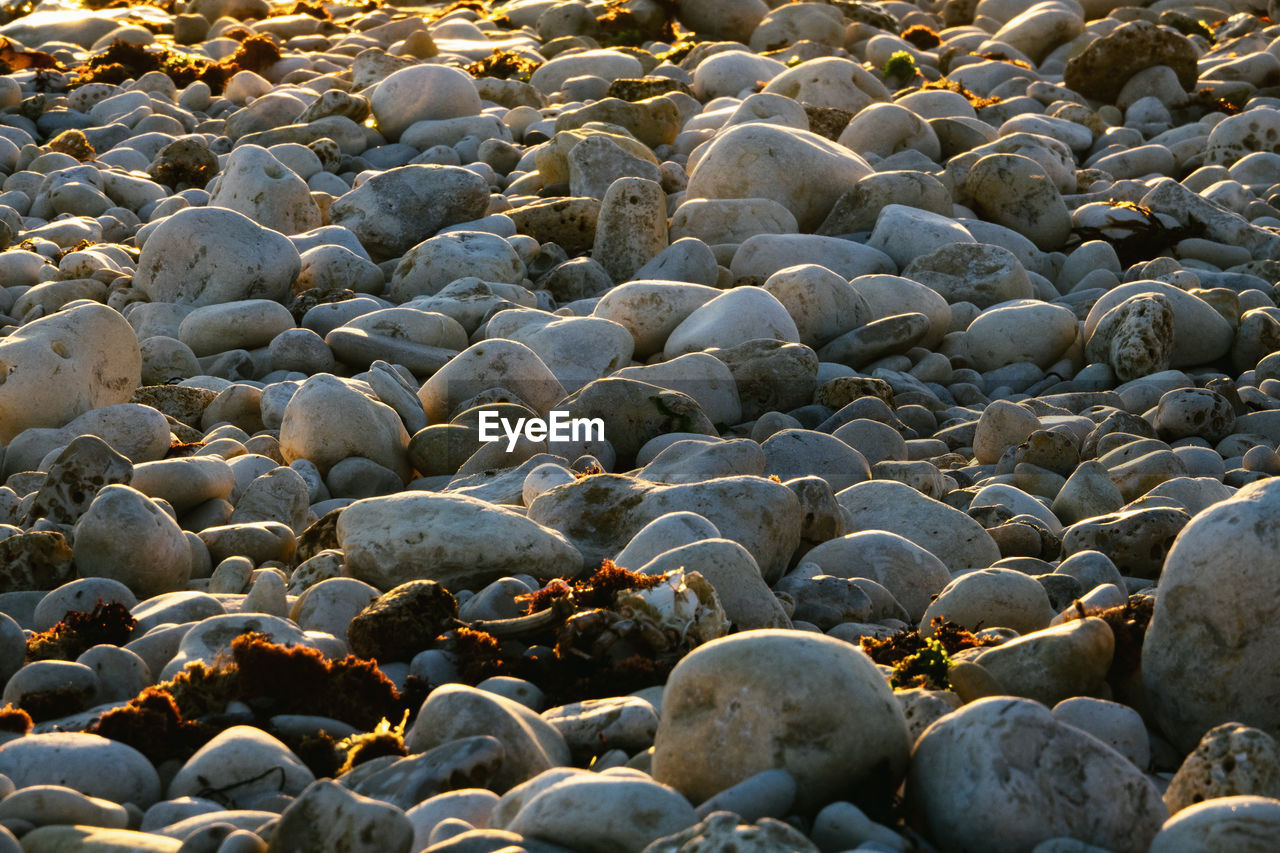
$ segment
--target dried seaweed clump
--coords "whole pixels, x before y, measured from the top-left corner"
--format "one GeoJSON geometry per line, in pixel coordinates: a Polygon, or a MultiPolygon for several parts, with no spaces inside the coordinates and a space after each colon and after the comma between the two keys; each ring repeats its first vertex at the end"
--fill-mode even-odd
{"type": "Polygon", "coordinates": [[[956,81],[944,78],[939,80],[926,82],[922,85],[921,89],[939,89],[954,92],[966,98],[976,111],[988,106],[992,106],[1001,102],[1001,98],[997,96],[985,97],[977,95],[956,81]]]}
{"type": "Polygon", "coordinates": [[[1159,256],[1169,248],[1186,238],[1203,236],[1204,226],[1194,222],[1186,226],[1179,225],[1173,226],[1166,225],[1159,215],[1150,209],[1134,202],[1120,201],[1112,204],[1112,208],[1136,212],[1142,216],[1142,220],[1125,221],[1107,225],[1101,228],[1091,227],[1078,227],[1073,230],[1074,235],[1082,242],[1101,239],[1110,243],[1114,247],[1122,265],[1128,266],[1143,260],[1159,256]]]}
{"type": "MultiPolygon", "coordinates": [[[[75,86],[96,82],[118,84],[151,71],[160,71],[170,77],[180,89],[197,80],[205,82],[214,94],[220,94],[229,78],[243,69],[261,73],[282,57],[280,48],[270,36],[244,31],[241,43],[234,54],[217,62],[194,57],[161,47],[157,49],[116,40],[104,51],[72,71],[76,74],[75,86]]],[[[237,31],[227,31],[229,36],[237,31]]]]}
{"type": "Polygon", "coordinates": [[[1138,671],[1141,665],[1142,650],[1146,632],[1154,611],[1154,598],[1142,595],[1131,595],[1125,604],[1091,614],[1082,612],[1077,608],[1068,618],[1077,619],[1093,616],[1103,619],[1111,627],[1115,640],[1115,648],[1108,679],[1122,678],[1138,671]]]}
{"type": "Polygon", "coordinates": [[[655,0],[662,12],[661,18],[638,15],[626,5],[625,0],[608,0],[605,11],[597,16],[597,40],[604,47],[628,46],[639,47],[650,41],[675,42],[680,34],[676,17],[677,10],[674,0],[655,0]]]}
{"type": "Polygon", "coordinates": [[[572,585],[561,579],[554,579],[540,590],[517,598],[517,603],[525,604],[527,613],[543,610],[550,606],[555,599],[569,599],[579,610],[610,606],[617,592],[638,589],[650,589],[663,583],[663,577],[644,575],[619,567],[610,560],[602,561],[601,567],[585,579],[573,581],[572,585]]]}
{"type": "Polygon", "coordinates": [[[371,732],[353,735],[337,743],[336,748],[340,753],[345,754],[345,759],[335,774],[341,776],[360,764],[383,756],[404,756],[408,754],[404,739],[410,713],[406,709],[398,725],[393,725],[384,717],[371,732]]]}
{"type": "Polygon", "coordinates": [[[296,0],[294,6],[286,10],[282,10],[279,14],[286,15],[308,15],[316,18],[320,20],[331,20],[332,16],[324,6],[319,3],[309,3],[304,0],[296,0]]]}
{"type": "Polygon", "coordinates": [[[73,661],[91,647],[103,644],[122,645],[128,641],[136,623],[123,603],[114,602],[105,604],[99,599],[93,610],[85,612],[69,611],[61,621],[46,631],[34,635],[28,640],[26,656],[27,662],[43,660],[66,660],[73,661]]]}
{"type": "Polygon", "coordinates": [[[33,721],[30,715],[23,709],[7,703],[0,709],[0,732],[9,732],[19,734],[28,734],[33,726],[33,721]]]}
{"type": "Polygon", "coordinates": [[[319,650],[303,646],[289,647],[272,642],[266,635],[246,633],[231,642],[232,658],[238,674],[237,693],[251,706],[270,714],[315,713],[317,708],[323,708],[325,714],[363,730],[373,729],[381,719],[398,715],[401,710],[396,687],[378,668],[375,662],[349,655],[339,660],[328,661],[319,650]]]}
{"type": "MultiPolygon", "coordinates": [[[[553,580],[540,590],[516,600],[530,608],[529,616],[477,625],[498,635],[504,671],[494,672],[535,681],[555,704],[622,694],[661,683],[678,660],[701,643],[725,634],[729,625],[713,589],[699,573],[678,571],[661,576],[639,575],[608,562],[586,579],[574,581],[553,580]]],[[[459,660],[460,671],[469,663],[459,660]]]]}
{"type": "Polygon", "coordinates": [[[917,48],[926,50],[939,46],[941,42],[941,38],[937,32],[925,25],[913,25],[904,30],[901,35],[902,39],[917,48]]]}
{"type": "Polygon", "coordinates": [[[184,719],[172,694],[162,686],[150,686],[124,706],[106,711],[89,732],[132,746],[154,763],[172,759],[185,760],[216,734],[221,728],[215,725],[184,719]]]}
{"type": "MultiPolygon", "coordinates": [[[[425,697],[421,690],[401,696],[375,663],[351,656],[328,662],[319,650],[275,644],[266,635],[249,633],[233,639],[230,652],[210,666],[198,661],[190,664],[171,680],[149,687],[123,707],[105,713],[90,731],[135,747],[153,761],[185,759],[222,730],[244,720],[226,715],[227,705],[234,700],[248,704],[261,724],[276,714],[324,714],[373,735],[349,745],[360,747],[359,761],[380,754],[395,754],[393,740],[398,732],[401,738],[410,713],[415,712],[425,697]],[[402,720],[400,727],[380,726],[389,718],[402,720]]],[[[336,769],[342,764],[334,740],[326,737],[295,744],[307,753],[308,764],[317,772],[336,769]]]]}
{"type": "Polygon", "coordinates": [[[515,79],[521,82],[528,82],[531,76],[543,63],[514,52],[495,49],[490,56],[473,62],[465,66],[465,70],[475,78],[515,79]]]}
{"type": "Polygon", "coordinates": [[[862,637],[860,646],[876,663],[892,667],[894,671],[890,679],[891,687],[902,689],[921,687],[934,690],[951,689],[947,674],[951,656],[965,649],[995,644],[975,636],[972,632],[940,617],[935,617],[931,623],[935,636],[928,638],[922,637],[916,628],[903,629],[884,639],[862,637]]]}

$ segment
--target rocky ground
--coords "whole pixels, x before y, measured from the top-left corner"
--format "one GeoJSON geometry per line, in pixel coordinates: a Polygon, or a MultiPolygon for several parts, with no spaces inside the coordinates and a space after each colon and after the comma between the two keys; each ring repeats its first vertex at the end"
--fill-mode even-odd
{"type": "Polygon", "coordinates": [[[455,2],[448,7],[237,0],[80,5],[6,5],[0,53],[0,435],[0,853],[338,851],[381,853],[845,851],[1268,853],[1280,848],[1280,454],[1280,30],[1260,0],[1081,0],[455,2]]]}

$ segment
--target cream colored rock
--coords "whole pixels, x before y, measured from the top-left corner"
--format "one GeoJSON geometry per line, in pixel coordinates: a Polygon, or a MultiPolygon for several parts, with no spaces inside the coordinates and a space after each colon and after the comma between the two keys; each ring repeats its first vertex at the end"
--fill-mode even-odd
{"type": "Polygon", "coordinates": [[[60,427],[90,409],[128,402],[140,381],[142,362],[137,340],[132,328],[119,313],[104,305],[84,303],[69,306],[55,314],[30,322],[0,341],[0,376],[5,377],[0,389],[0,442],[7,444],[22,430],[33,427],[60,427]]]}
{"type": "Polygon", "coordinates": [[[1269,853],[1280,830],[1280,800],[1256,796],[1231,796],[1209,800],[1187,808],[1167,821],[1153,840],[1148,853],[1213,853],[1220,850],[1230,850],[1236,853],[1269,853]]]}
{"type": "Polygon", "coordinates": [[[240,146],[233,150],[213,187],[209,205],[233,210],[243,214],[263,226],[285,234],[295,234],[319,227],[322,223],[321,213],[310,195],[310,189],[304,180],[282,163],[268,150],[258,145],[249,144],[240,146]]]}
{"type": "Polygon", "coordinates": [[[166,218],[149,234],[141,252],[133,285],[153,301],[207,305],[243,299],[263,298],[282,301],[289,295],[292,282],[300,270],[300,256],[292,242],[279,232],[263,227],[239,212],[217,207],[194,207],[181,210],[166,218]]]}
{"type": "Polygon", "coordinates": [[[1016,570],[1001,568],[988,568],[958,576],[947,585],[930,604],[920,621],[920,632],[926,635],[933,635],[932,619],[940,617],[970,629],[985,627],[1006,627],[1025,635],[1047,628],[1056,614],[1043,587],[1033,578],[1016,570]]]}
{"type": "Polygon", "coordinates": [[[1076,340],[1078,322],[1073,312],[1066,307],[1038,301],[1021,299],[1011,302],[999,303],[981,314],[965,330],[966,349],[975,369],[984,372],[1020,362],[1031,362],[1045,370],[1056,362],[1076,340]]]}
{"type": "Polygon", "coordinates": [[[886,587],[906,610],[913,621],[919,622],[933,599],[951,580],[950,572],[940,559],[905,537],[887,531],[867,530],[832,539],[810,550],[801,558],[801,562],[818,564],[824,574],[849,578],[866,577],[886,587]]]}
{"type": "Polygon", "coordinates": [[[508,830],[586,853],[616,853],[620,851],[643,851],[654,841],[692,825],[698,819],[691,804],[676,791],[628,768],[615,768],[599,773],[574,774],[546,788],[528,799],[507,825],[508,830]]]}
{"type": "Polygon", "coordinates": [[[1111,665],[1115,646],[1114,635],[1105,621],[1096,617],[1087,617],[1029,633],[980,654],[973,660],[991,674],[1007,694],[1033,699],[1050,706],[1075,696],[1092,696],[1106,691],[1106,675],[1111,665]]]}
{"type": "Polygon", "coordinates": [[[408,480],[411,471],[407,458],[408,434],[400,418],[393,409],[347,381],[328,374],[319,374],[308,379],[292,397],[286,407],[280,429],[280,448],[286,462],[308,458],[323,474],[341,460],[354,456],[368,458],[395,472],[403,480],[408,480]]]}
{"type": "Polygon", "coordinates": [[[283,743],[260,729],[252,726],[238,725],[222,731],[191,756],[173,778],[168,790],[169,799],[198,795],[210,789],[226,789],[233,792],[227,798],[234,804],[241,805],[263,794],[280,792],[291,795],[298,795],[315,780],[313,774],[283,743]]]}
{"type": "Polygon", "coordinates": [[[801,230],[811,230],[820,225],[838,198],[858,180],[871,172],[870,166],[855,153],[813,133],[763,124],[747,124],[731,127],[720,134],[701,151],[696,164],[691,167],[687,198],[769,198],[783,205],[795,216],[801,230]]]}
{"type": "Polygon", "coordinates": [[[679,282],[657,281],[632,281],[614,288],[604,295],[597,304],[592,315],[619,323],[631,332],[635,341],[634,357],[642,359],[661,351],[672,331],[699,307],[720,295],[721,291],[709,286],[679,282]]]}
{"type": "Polygon", "coordinates": [[[1280,690],[1275,657],[1263,651],[1279,640],[1274,622],[1263,613],[1280,586],[1280,577],[1270,556],[1280,544],[1280,531],[1270,521],[1280,500],[1280,483],[1268,478],[1240,489],[1233,498],[1208,508],[1183,527],[1164,562],[1156,604],[1143,648],[1143,679],[1158,726],[1176,747],[1189,751],[1208,729],[1226,722],[1236,722],[1262,729],[1273,737],[1280,733],[1280,690]]]}
{"type": "Polygon", "coordinates": [[[699,802],[766,769],[784,768],[797,780],[796,808],[809,812],[833,800],[848,798],[872,803],[894,786],[905,768],[910,742],[903,714],[884,679],[860,649],[828,637],[772,630],[745,632],[704,644],[681,660],[668,678],[653,757],[653,776],[699,802]],[[844,724],[850,717],[860,720],[856,727],[844,724]]]}
{"type": "Polygon", "coordinates": [[[1069,837],[1117,853],[1145,853],[1167,815],[1156,788],[1124,756],[1074,727],[1057,722],[1046,707],[1029,700],[998,696],[976,700],[935,723],[921,736],[913,752],[906,793],[911,822],[943,849],[979,849],[993,853],[1025,851],[1050,838],[1069,837]]]}
{"type": "Polygon", "coordinates": [[[556,728],[520,703],[496,694],[459,684],[448,684],[435,689],[423,704],[415,721],[406,736],[406,746],[413,752],[423,752],[458,739],[483,734],[497,738],[505,750],[505,758],[493,784],[499,794],[552,768],[570,764],[570,749],[556,728]]]}
{"type": "Polygon", "coordinates": [[[889,92],[881,82],[861,65],[847,58],[828,56],[803,62],[776,75],[763,89],[764,93],[781,95],[802,102],[856,113],[876,102],[889,100],[889,92]]]}
{"type": "Polygon", "coordinates": [[[899,534],[931,552],[953,571],[966,568],[986,568],[1000,559],[999,549],[986,531],[969,516],[902,483],[886,480],[873,480],[852,485],[835,496],[845,512],[850,532],[881,530],[899,534]]]}
{"type": "Polygon", "coordinates": [[[370,105],[381,132],[391,140],[398,139],[402,132],[417,121],[478,115],[482,105],[471,78],[459,69],[444,65],[418,64],[392,73],[378,84],[370,100],[370,105]]]}
{"type": "Polygon", "coordinates": [[[667,359],[712,348],[733,346],[744,340],[767,338],[793,343],[799,342],[800,338],[796,325],[782,303],[767,290],[759,287],[737,287],[724,293],[696,309],[671,332],[664,347],[664,354],[667,359]]]}
{"type": "Polygon", "coordinates": [[[561,534],[514,512],[474,498],[412,492],[362,500],[346,508],[338,518],[337,535],[346,557],[347,569],[352,576],[385,590],[413,579],[429,578],[450,589],[477,588],[505,576],[526,573],[542,578],[578,575],[584,565],[578,550],[561,534]]]}
{"type": "Polygon", "coordinates": [[[417,392],[429,423],[441,423],[450,419],[459,405],[484,391],[497,388],[505,389],[540,414],[547,413],[565,394],[564,388],[544,362],[527,345],[507,340],[484,340],[466,349],[428,379],[417,392]]]}
{"type": "Polygon", "coordinates": [[[144,494],[131,487],[117,484],[103,487],[75,527],[74,547],[77,568],[82,575],[104,577],[120,581],[142,598],[183,588],[191,572],[191,549],[183,532],[172,518],[144,494]]]}

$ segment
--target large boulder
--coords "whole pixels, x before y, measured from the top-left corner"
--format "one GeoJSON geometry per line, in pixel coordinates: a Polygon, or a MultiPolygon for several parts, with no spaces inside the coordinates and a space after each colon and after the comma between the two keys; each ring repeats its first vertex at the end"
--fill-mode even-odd
{"type": "Polygon", "coordinates": [[[802,231],[812,231],[820,225],[841,195],[872,170],[865,160],[850,150],[811,132],[761,123],[735,125],[722,132],[706,148],[692,168],[686,198],[733,199],[768,198],[780,203],[794,214],[802,231]]]}
{"type": "Polygon", "coordinates": [[[1280,659],[1273,652],[1280,639],[1280,624],[1273,618],[1272,604],[1280,594],[1280,564],[1273,557],[1280,546],[1280,527],[1274,523],[1280,510],[1280,480],[1266,479],[1242,488],[1233,498],[1216,504],[1196,515],[1180,532],[1165,561],[1155,607],[1143,647],[1142,673],[1150,708],[1162,732],[1184,753],[1192,750],[1208,729],[1226,722],[1241,722],[1280,738],[1280,659]]]}
{"type": "Polygon", "coordinates": [[[200,306],[254,298],[285,300],[301,267],[299,252],[288,238],[279,232],[262,226],[240,212],[220,207],[191,207],[179,211],[161,221],[147,237],[140,255],[132,285],[155,302],[175,302],[200,306]]]}
{"type": "Polygon", "coordinates": [[[913,752],[906,790],[910,820],[943,850],[980,850],[986,853],[1022,853],[1049,839],[1067,837],[1117,853],[1144,853],[1168,815],[1157,789],[1129,759],[1078,728],[1057,721],[1046,707],[1030,700],[999,696],[980,699],[938,720],[922,734],[913,752]]]}
{"type": "Polygon", "coordinates": [[[698,647],[678,663],[667,681],[653,755],[653,776],[698,803],[765,770],[784,769],[796,779],[796,809],[810,814],[831,801],[849,799],[882,808],[902,777],[910,747],[905,718],[886,681],[868,657],[853,645],[824,636],[778,630],[757,630],[719,639],[698,647]]]}
{"type": "Polygon", "coordinates": [[[7,445],[18,433],[30,427],[59,428],[91,409],[128,402],[140,382],[142,361],[136,337],[131,326],[118,312],[104,305],[83,302],[27,324],[0,340],[0,441],[7,445]]]}

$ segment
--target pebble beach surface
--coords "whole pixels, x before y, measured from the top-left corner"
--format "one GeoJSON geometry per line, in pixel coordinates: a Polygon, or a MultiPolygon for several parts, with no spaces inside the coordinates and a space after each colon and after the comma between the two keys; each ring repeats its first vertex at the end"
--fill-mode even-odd
{"type": "Polygon", "coordinates": [[[55,0],[0,9],[0,846],[0,853],[840,853],[847,851],[970,853],[1274,853],[1280,846],[1280,138],[1280,33],[1274,1],[858,0],[470,0],[435,6],[224,0],[81,6],[55,0]]]}

